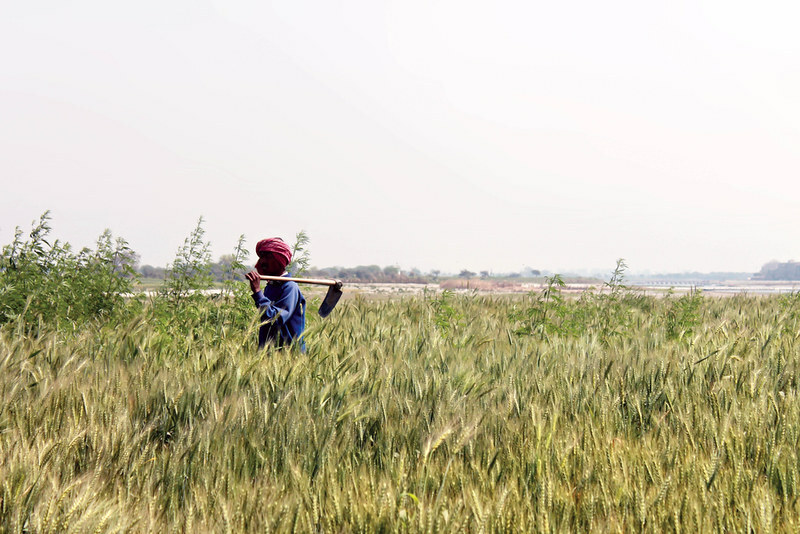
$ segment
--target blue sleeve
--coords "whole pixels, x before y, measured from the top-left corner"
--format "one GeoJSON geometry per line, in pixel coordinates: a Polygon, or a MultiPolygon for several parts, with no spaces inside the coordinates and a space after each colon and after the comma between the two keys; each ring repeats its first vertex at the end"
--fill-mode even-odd
{"type": "Polygon", "coordinates": [[[256,305],[261,311],[264,318],[268,320],[274,319],[286,323],[295,312],[300,299],[300,293],[297,284],[283,284],[280,296],[277,300],[271,300],[265,296],[261,290],[252,295],[256,305]]]}

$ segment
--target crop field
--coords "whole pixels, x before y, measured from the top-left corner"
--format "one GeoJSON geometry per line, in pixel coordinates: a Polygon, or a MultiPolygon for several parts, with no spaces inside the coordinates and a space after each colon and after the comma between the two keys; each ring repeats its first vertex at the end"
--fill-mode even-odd
{"type": "Polygon", "coordinates": [[[668,303],[648,299],[629,309],[626,327],[605,341],[590,331],[579,335],[516,335],[508,312],[513,303],[502,299],[440,296],[383,302],[348,300],[325,322],[309,313],[306,354],[291,350],[255,351],[253,328],[229,328],[210,304],[201,310],[195,322],[170,333],[152,324],[148,308],[117,324],[94,324],[68,332],[43,327],[32,335],[19,324],[7,324],[0,338],[0,523],[5,531],[376,531],[458,531],[671,530],[794,531],[800,526],[798,501],[800,417],[797,400],[798,338],[797,303],[776,297],[705,300],[697,310],[701,320],[689,338],[668,339],[662,320],[668,303]]]}
{"type": "Polygon", "coordinates": [[[292,349],[256,351],[257,316],[248,295],[233,289],[215,298],[173,289],[149,298],[118,299],[126,284],[92,256],[78,267],[95,270],[92,278],[46,277],[55,286],[25,286],[25,279],[46,283],[37,270],[25,270],[33,247],[22,243],[0,279],[0,532],[453,532],[676,531],[795,532],[800,528],[798,367],[800,347],[800,295],[710,298],[699,293],[662,297],[644,296],[624,286],[620,266],[604,291],[563,299],[556,276],[543,291],[520,298],[429,293],[414,297],[345,300],[324,320],[314,314],[319,298],[310,300],[305,353],[292,349]],[[47,299],[80,283],[83,291],[66,306],[47,299]]]}

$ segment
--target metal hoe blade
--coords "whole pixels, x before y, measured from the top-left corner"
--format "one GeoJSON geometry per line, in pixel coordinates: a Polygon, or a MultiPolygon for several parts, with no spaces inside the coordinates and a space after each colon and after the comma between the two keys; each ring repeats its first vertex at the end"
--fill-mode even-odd
{"type": "Polygon", "coordinates": [[[330,286],[324,299],[321,305],[320,305],[318,313],[323,318],[328,316],[334,308],[342,295],[342,282],[337,281],[337,283],[330,286]]]}

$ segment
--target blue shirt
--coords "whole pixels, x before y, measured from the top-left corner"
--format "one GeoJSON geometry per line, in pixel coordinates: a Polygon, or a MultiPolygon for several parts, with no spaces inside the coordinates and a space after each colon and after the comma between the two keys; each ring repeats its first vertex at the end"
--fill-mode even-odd
{"type": "Polygon", "coordinates": [[[274,341],[278,347],[298,342],[301,350],[305,350],[305,345],[302,339],[302,334],[305,328],[305,314],[306,302],[296,282],[269,282],[264,290],[258,291],[252,295],[256,305],[260,310],[263,323],[259,331],[259,348],[263,348],[267,342],[274,341]]]}

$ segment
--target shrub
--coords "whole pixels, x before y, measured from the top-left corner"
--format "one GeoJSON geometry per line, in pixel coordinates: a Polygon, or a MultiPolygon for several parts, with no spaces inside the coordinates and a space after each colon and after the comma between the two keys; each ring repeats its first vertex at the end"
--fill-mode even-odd
{"type": "Polygon", "coordinates": [[[76,325],[94,318],[111,316],[125,307],[125,294],[131,294],[136,275],[133,267],[134,255],[124,238],[115,238],[108,229],[98,238],[95,250],[85,248],[75,254],[70,245],[56,240],[51,243],[47,239],[51,231],[49,210],[33,223],[27,239],[23,237],[23,231],[17,227],[13,242],[3,248],[0,272],[0,324],[19,319],[28,324],[38,322],[76,325]]]}
{"type": "Polygon", "coordinates": [[[183,299],[191,295],[210,288],[213,283],[210,266],[211,262],[210,249],[210,243],[204,240],[205,232],[203,228],[203,218],[201,215],[195,227],[179,249],[173,262],[167,269],[165,283],[159,294],[173,304],[177,304],[183,299]]]}
{"type": "Polygon", "coordinates": [[[671,293],[667,296],[667,309],[665,315],[665,327],[668,339],[688,339],[694,332],[700,323],[700,311],[703,300],[702,292],[694,288],[686,294],[674,300],[671,293]]]}

